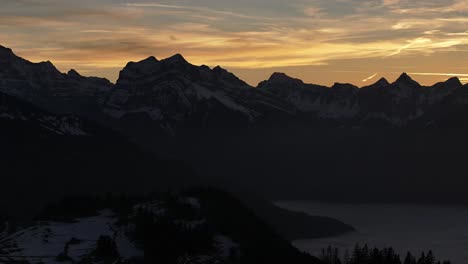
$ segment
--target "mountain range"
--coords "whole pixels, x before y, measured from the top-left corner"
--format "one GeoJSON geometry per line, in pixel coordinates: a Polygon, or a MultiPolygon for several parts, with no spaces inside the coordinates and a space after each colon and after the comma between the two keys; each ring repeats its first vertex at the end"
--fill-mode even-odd
{"type": "Polygon", "coordinates": [[[168,133],[178,132],[178,127],[225,126],[252,125],[281,116],[290,118],[299,117],[313,121],[323,120],[356,126],[364,126],[376,123],[399,127],[412,125],[425,118],[429,122],[418,124],[424,126],[433,125],[430,115],[433,109],[438,108],[443,104],[461,105],[468,104],[464,86],[456,77],[429,87],[423,87],[404,73],[392,84],[383,78],[371,85],[359,88],[351,84],[336,83],[331,87],[309,84],[281,73],[273,73],[270,78],[253,87],[238,78],[233,74],[218,66],[212,69],[205,65],[199,66],[192,65],[179,54],[159,61],[154,56],[138,62],[129,62],[121,72],[115,85],[103,78],[81,76],[78,72],[72,69],[66,74],[58,71],[51,62],[32,63],[17,56],[10,49],[0,46],[0,92],[17,97],[54,112],[70,114],[78,114],[97,119],[123,120],[137,118],[147,118],[155,122],[168,133]]]}
{"type": "Polygon", "coordinates": [[[82,76],[73,69],[66,74],[58,71],[51,62],[32,63],[17,56],[8,48],[0,47],[1,82],[0,91],[20,98],[55,112],[107,117],[114,119],[124,119],[143,115],[158,123],[169,133],[180,126],[221,125],[232,125],[241,122],[248,124],[264,121],[276,115],[297,116],[305,116],[310,120],[330,120],[339,123],[351,123],[356,126],[369,124],[373,122],[385,123],[391,126],[408,126],[418,120],[422,119],[441,104],[463,105],[468,103],[462,83],[456,77],[429,87],[423,87],[404,73],[392,84],[383,78],[371,85],[359,88],[351,84],[336,83],[331,87],[309,84],[281,73],[273,73],[270,78],[253,87],[238,78],[233,74],[218,66],[212,69],[205,65],[199,66],[192,65],[179,54],[160,61],[153,57],[137,62],[129,62],[121,72],[115,85],[103,78],[82,76]]]}
{"type": "MultiPolygon", "coordinates": [[[[114,121],[104,111],[112,111],[109,102],[120,96],[111,89],[118,89],[105,79],[84,77],[72,70],[65,74],[60,72],[50,63],[31,63],[14,55],[9,49],[2,48],[0,54],[0,124],[0,165],[3,176],[0,180],[2,186],[9,186],[0,192],[1,222],[5,216],[24,220],[29,219],[40,211],[43,206],[64,196],[106,194],[142,195],[152,192],[164,192],[170,190],[182,190],[191,186],[210,185],[188,166],[185,161],[170,159],[136,145],[122,132],[128,132],[118,126],[119,122],[114,121]]],[[[341,234],[354,230],[352,227],[334,219],[326,217],[312,216],[279,208],[258,196],[236,193],[246,205],[283,236],[292,239],[306,237],[320,237],[341,234]]],[[[148,109],[137,111],[129,104],[126,118],[151,113],[148,109]]],[[[143,128],[148,120],[135,118],[132,122],[141,122],[143,128]]],[[[165,133],[170,130],[157,125],[158,129],[165,133]]]]}
{"type": "Polygon", "coordinates": [[[221,67],[196,66],[189,63],[180,54],[161,60],[151,57],[138,62],[129,62],[122,70],[115,85],[103,78],[81,76],[75,69],[63,74],[49,62],[32,63],[15,55],[11,49],[0,46],[0,90],[2,102],[18,100],[38,114],[17,112],[12,104],[2,104],[1,121],[18,122],[34,115],[37,129],[46,133],[71,134],[90,134],[83,126],[97,130],[107,128],[140,147],[161,157],[184,161],[208,182],[225,187],[254,191],[272,198],[309,198],[329,200],[384,200],[392,201],[409,200],[468,202],[468,198],[463,195],[468,180],[458,172],[462,169],[468,148],[466,137],[468,130],[468,87],[455,78],[430,86],[422,86],[404,73],[392,84],[383,78],[371,85],[360,88],[351,84],[336,83],[331,87],[309,84],[281,73],[273,73],[270,78],[253,87],[221,67]]]}

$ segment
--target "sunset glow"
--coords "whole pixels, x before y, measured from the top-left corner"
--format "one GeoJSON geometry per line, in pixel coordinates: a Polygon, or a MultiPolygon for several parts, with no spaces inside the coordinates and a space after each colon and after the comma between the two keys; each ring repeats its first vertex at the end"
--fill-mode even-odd
{"type": "Polygon", "coordinates": [[[0,0],[0,44],[11,48],[19,55],[33,61],[51,60],[60,70],[66,71],[73,67],[83,74],[103,76],[115,81],[121,68],[129,61],[140,60],[154,54],[158,59],[181,53],[193,64],[220,65],[234,72],[241,78],[254,85],[266,78],[274,71],[281,71],[309,82],[329,85],[332,81],[349,82],[362,86],[380,77],[386,77],[391,81],[402,72],[412,73],[415,79],[424,84],[431,84],[457,75],[465,83],[468,79],[468,0],[437,0],[421,1],[399,0],[294,0],[290,1],[278,0],[199,0],[195,1],[143,0],[126,1],[120,0],[79,1],[57,0],[0,0]]]}

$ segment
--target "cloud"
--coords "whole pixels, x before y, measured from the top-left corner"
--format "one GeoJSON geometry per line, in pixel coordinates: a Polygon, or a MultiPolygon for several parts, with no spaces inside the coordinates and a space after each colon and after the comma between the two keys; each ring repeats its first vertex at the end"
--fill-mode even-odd
{"type": "Polygon", "coordinates": [[[217,15],[230,16],[239,18],[258,19],[262,19],[261,17],[255,16],[251,16],[239,13],[238,13],[227,11],[218,10],[210,8],[200,7],[194,6],[172,5],[153,3],[127,3],[124,5],[129,7],[148,8],[158,8],[167,9],[184,10],[202,12],[217,14],[217,15]]]}
{"type": "Polygon", "coordinates": [[[400,0],[383,0],[383,5],[386,6],[394,6],[399,4],[400,2],[400,0]]]}
{"type": "Polygon", "coordinates": [[[414,75],[433,76],[437,76],[454,77],[468,77],[468,74],[460,73],[435,73],[429,72],[431,73],[419,72],[411,72],[413,73],[408,73],[414,75]]]}
{"type": "MultiPolygon", "coordinates": [[[[136,60],[150,56],[164,57],[181,52],[194,64],[223,65],[229,67],[247,69],[281,67],[323,66],[339,60],[343,62],[356,59],[367,61],[374,59],[386,64],[404,58],[435,56],[449,52],[453,55],[453,64],[463,57],[468,43],[466,28],[468,21],[466,14],[467,2],[455,0],[429,0],[425,1],[395,0],[339,0],[333,1],[311,0],[196,0],[134,0],[130,1],[114,0],[88,0],[74,1],[52,0],[30,0],[12,1],[0,0],[0,38],[5,46],[9,46],[32,60],[52,60],[64,68],[75,64],[90,72],[94,69],[117,69],[130,60],[136,60]]],[[[362,72],[372,72],[378,69],[366,70],[362,72]]]]}
{"type": "Polygon", "coordinates": [[[374,78],[379,74],[377,73],[374,74],[362,80],[362,82],[366,82],[374,78]]]}
{"type": "Polygon", "coordinates": [[[308,16],[312,16],[310,17],[316,16],[323,13],[323,9],[316,7],[308,7],[304,9],[304,13],[308,16]]]}
{"type": "Polygon", "coordinates": [[[387,56],[393,56],[399,54],[403,51],[414,47],[417,46],[424,48],[428,47],[428,44],[432,43],[432,40],[427,38],[422,37],[411,40],[407,40],[408,44],[405,45],[399,48],[394,52],[393,52],[387,56]]]}

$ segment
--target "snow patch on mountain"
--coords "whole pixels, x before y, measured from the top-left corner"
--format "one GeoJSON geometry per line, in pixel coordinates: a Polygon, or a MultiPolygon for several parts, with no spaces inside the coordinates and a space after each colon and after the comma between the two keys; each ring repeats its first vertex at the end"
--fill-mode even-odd
{"type": "Polygon", "coordinates": [[[41,126],[60,135],[82,136],[86,136],[90,134],[85,132],[81,126],[81,123],[79,119],[75,117],[70,117],[66,116],[64,117],[50,116],[44,116],[37,119],[41,122],[41,126]]]}
{"type": "Polygon", "coordinates": [[[197,93],[197,99],[215,99],[226,107],[232,110],[236,111],[241,112],[248,116],[252,119],[252,116],[249,110],[245,107],[237,103],[230,97],[223,92],[221,91],[212,91],[200,85],[195,84],[194,89],[197,93]]]}

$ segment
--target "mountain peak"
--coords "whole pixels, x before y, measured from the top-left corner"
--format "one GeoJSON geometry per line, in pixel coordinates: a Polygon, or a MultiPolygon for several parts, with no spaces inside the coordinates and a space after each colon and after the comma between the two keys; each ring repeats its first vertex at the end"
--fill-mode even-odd
{"type": "Polygon", "coordinates": [[[0,45],[0,59],[6,60],[8,61],[16,57],[16,56],[11,49],[5,47],[0,45]]]}
{"type": "Polygon", "coordinates": [[[382,89],[390,85],[390,84],[387,79],[386,79],[382,77],[376,82],[370,85],[361,87],[362,90],[371,89],[382,89]]]}
{"type": "Polygon", "coordinates": [[[399,78],[395,81],[395,84],[402,84],[416,86],[420,86],[420,84],[414,80],[406,73],[402,73],[399,78]]]}
{"type": "Polygon", "coordinates": [[[234,84],[240,86],[249,86],[249,85],[232,73],[225,69],[220,66],[216,66],[211,70],[214,74],[216,78],[221,79],[232,84],[234,84]]]}
{"type": "Polygon", "coordinates": [[[405,72],[401,74],[397,80],[397,82],[402,82],[413,81],[413,79],[405,72]]]}
{"type": "Polygon", "coordinates": [[[57,76],[62,75],[62,74],[55,66],[52,62],[48,61],[44,61],[36,64],[39,68],[40,69],[44,71],[54,75],[57,76]]]}
{"type": "Polygon", "coordinates": [[[291,77],[286,74],[282,72],[275,72],[270,76],[270,80],[273,79],[286,79],[293,78],[291,77]]]}
{"type": "Polygon", "coordinates": [[[446,81],[444,82],[448,85],[452,87],[459,87],[463,86],[463,85],[458,77],[454,77],[450,78],[446,81]]]}
{"type": "Polygon", "coordinates": [[[11,54],[13,53],[11,49],[8,48],[1,45],[0,46],[0,54],[5,54],[9,53],[7,54],[11,54]]]}
{"type": "Polygon", "coordinates": [[[214,67],[213,70],[215,72],[224,72],[228,71],[226,70],[225,69],[218,65],[219,66],[214,67]]]}
{"type": "Polygon", "coordinates": [[[56,68],[55,67],[52,62],[48,60],[49,61],[42,61],[37,64],[42,65],[48,68],[52,67],[56,68]]]}
{"type": "Polygon", "coordinates": [[[157,62],[159,61],[155,58],[157,57],[151,56],[149,56],[149,57],[139,62],[157,62]]]}
{"type": "Polygon", "coordinates": [[[270,77],[268,81],[271,82],[277,83],[290,82],[292,81],[297,82],[303,82],[299,79],[298,79],[291,77],[284,73],[280,72],[274,72],[270,77]]]}
{"type": "Polygon", "coordinates": [[[70,69],[67,74],[68,75],[72,77],[82,77],[76,70],[72,69],[70,69]]]}
{"type": "Polygon", "coordinates": [[[133,72],[147,72],[152,71],[152,69],[156,67],[159,62],[154,56],[151,56],[147,58],[137,62],[128,62],[124,69],[121,71],[126,72],[130,71],[133,72]]]}
{"type": "Polygon", "coordinates": [[[212,70],[212,72],[217,73],[215,74],[221,75],[232,74],[225,69],[218,65],[219,66],[214,67],[212,70]]]}
{"type": "Polygon", "coordinates": [[[359,88],[353,85],[354,84],[344,83],[334,83],[334,85],[330,88],[333,89],[335,91],[345,92],[354,91],[358,89],[359,88]]]}
{"type": "Polygon", "coordinates": [[[189,62],[180,54],[178,53],[168,58],[164,59],[165,62],[173,63],[177,63],[186,64],[189,62]]]}
{"type": "Polygon", "coordinates": [[[379,79],[375,84],[376,85],[382,86],[386,86],[390,84],[387,79],[383,78],[379,79]]]}

